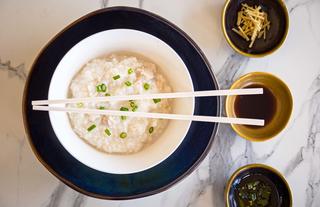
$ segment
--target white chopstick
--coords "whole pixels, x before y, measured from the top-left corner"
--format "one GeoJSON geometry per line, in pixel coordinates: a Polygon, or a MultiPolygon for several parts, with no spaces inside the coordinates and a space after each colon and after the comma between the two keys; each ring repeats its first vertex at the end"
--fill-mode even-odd
{"type": "Polygon", "coordinates": [[[38,106],[33,106],[33,110],[46,111],[55,111],[66,112],[85,113],[101,115],[124,116],[136,117],[155,118],[165,119],[180,120],[185,120],[205,122],[214,122],[221,123],[238,124],[249,125],[264,126],[264,120],[262,119],[235,118],[224,117],[206,116],[190,115],[172,114],[158,113],[136,112],[109,110],[90,109],[84,108],[68,108],[60,107],[38,106]]]}
{"type": "Polygon", "coordinates": [[[186,92],[163,93],[153,94],[126,95],[109,96],[103,97],[99,97],[77,98],[66,99],[46,100],[38,100],[32,101],[32,106],[41,105],[58,104],[73,103],[77,103],[81,102],[82,103],[93,102],[116,101],[132,100],[149,99],[161,99],[176,98],[199,97],[219,96],[240,95],[246,95],[263,94],[263,88],[248,88],[244,89],[240,89],[220,90],[208,90],[204,91],[186,92]]]}

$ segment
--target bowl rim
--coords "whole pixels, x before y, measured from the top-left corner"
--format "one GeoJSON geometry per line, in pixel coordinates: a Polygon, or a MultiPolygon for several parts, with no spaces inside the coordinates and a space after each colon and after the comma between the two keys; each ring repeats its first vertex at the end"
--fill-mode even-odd
{"type": "Polygon", "coordinates": [[[237,169],[229,178],[225,188],[225,193],[224,191],[225,197],[226,207],[231,207],[230,204],[229,199],[229,195],[231,187],[235,179],[240,173],[250,169],[257,168],[262,168],[270,171],[278,176],[284,183],[289,193],[289,198],[290,202],[289,206],[292,207],[293,203],[293,198],[291,189],[287,181],[284,176],[284,175],[274,168],[268,165],[258,163],[254,163],[252,164],[248,164],[237,169]]]}
{"type": "Polygon", "coordinates": [[[237,47],[231,40],[228,34],[227,34],[225,22],[226,14],[227,7],[228,7],[232,0],[227,0],[224,5],[223,9],[222,10],[221,26],[222,28],[223,34],[227,42],[232,49],[238,53],[244,56],[255,58],[257,58],[264,57],[273,53],[281,47],[285,41],[288,35],[289,29],[289,23],[290,25],[288,10],[283,0],[274,0],[279,2],[283,12],[285,14],[285,18],[287,23],[286,25],[285,32],[280,42],[274,47],[270,50],[268,50],[265,52],[257,54],[254,54],[245,52],[237,47]]]}
{"type": "MultiPolygon", "coordinates": [[[[170,22],[166,19],[158,15],[148,11],[138,8],[134,7],[122,6],[116,6],[95,10],[84,15],[70,23],[57,33],[40,49],[31,66],[28,75],[24,88],[23,94],[22,105],[22,109],[23,123],[27,139],[34,155],[41,164],[53,175],[65,184],[71,188],[87,196],[95,198],[113,200],[124,200],[140,198],[153,195],[164,191],[168,189],[178,183],[194,171],[197,166],[202,162],[209,152],[210,150],[219,127],[219,123],[216,123],[214,127],[208,143],[204,150],[195,162],[184,172],[174,180],[159,188],[145,192],[129,196],[120,196],[116,197],[112,196],[104,195],[88,191],[80,187],[74,183],[60,175],[42,158],[32,141],[30,131],[28,127],[27,113],[28,109],[28,104],[27,100],[28,90],[30,83],[31,75],[33,72],[34,67],[41,54],[46,50],[49,45],[53,42],[62,34],[70,28],[80,22],[92,16],[109,11],[127,11],[136,12],[150,16],[164,23],[174,29],[190,43],[195,49],[199,55],[204,61],[213,80],[214,85],[219,89],[220,87],[215,74],[213,72],[210,64],[203,52],[197,44],[185,32],[174,24],[170,22]]],[[[221,107],[222,102],[220,97],[217,97],[217,114],[220,116],[222,112],[221,107]]]]}
{"type": "MultiPolygon", "coordinates": [[[[284,123],[284,124],[283,128],[277,131],[277,132],[270,136],[268,136],[261,138],[258,139],[253,136],[251,136],[242,132],[242,131],[237,129],[234,124],[231,124],[232,129],[237,133],[240,137],[250,141],[257,142],[263,142],[271,139],[275,137],[286,128],[290,120],[291,114],[292,116],[293,106],[293,97],[291,92],[288,86],[283,80],[276,76],[270,73],[264,72],[251,72],[241,76],[235,81],[232,84],[230,88],[230,89],[234,89],[234,88],[236,84],[237,83],[241,81],[245,78],[250,75],[261,75],[265,76],[266,75],[276,79],[283,83],[284,87],[290,98],[289,103],[290,101],[290,112],[288,115],[289,118],[284,123]]],[[[229,104],[230,97],[228,96],[226,97],[225,106],[225,110],[228,117],[230,113],[229,106],[228,102],[229,104]]]]}

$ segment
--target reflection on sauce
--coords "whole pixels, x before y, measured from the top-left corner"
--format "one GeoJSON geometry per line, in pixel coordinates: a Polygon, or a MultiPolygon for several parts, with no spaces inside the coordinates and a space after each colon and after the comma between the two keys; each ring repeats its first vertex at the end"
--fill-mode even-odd
{"type": "MultiPolygon", "coordinates": [[[[241,95],[236,97],[234,107],[235,105],[235,112],[237,117],[241,118],[245,118],[264,119],[265,121],[265,125],[267,125],[272,119],[275,114],[276,110],[276,99],[275,97],[269,89],[262,85],[258,84],[252,84],[245,87],[246,88],[263,88],[263,94],[255,95],[241,95]]],[[[246,126],[252,128],[257,128],[261,126],[248,126],[250,125],[246,126]]]]}

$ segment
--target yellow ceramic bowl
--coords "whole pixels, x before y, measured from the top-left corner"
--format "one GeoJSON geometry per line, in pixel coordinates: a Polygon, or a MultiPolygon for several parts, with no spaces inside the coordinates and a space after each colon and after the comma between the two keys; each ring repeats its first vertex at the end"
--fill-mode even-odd
{"type": "MultiPolygon", "coordinates": [[[[293,105],[293,101],[292,96],[289,89],[285,83],[281,80],[275,76],[268,73],[260,72],[252,72],[241,77],[236,81],[235,81],[231,87],[231,89],[245,88],[247,86],[253,84],[257,84],[262,85],[270,90],[274,96],[276,100],[276,105],[275,114],[268,124],[262,127],[253,128],[245,125],[241,125],[231,124],[232,128],[242,137],[251,141],[264,141],[269,139],[275,136],[284,129],[288,122],[290,118],[292,111],[293,105]]],[[[235,102],[236,96],[228,96],[226,99],[226,112],[228,117],[236,117],[235,108],[235,102]]],[[[248,118],[246,117],[238,117],[241,118],[248,118]]]]}
{"type": "Polygon", "coordinates": [[[293,203],[292,193],[290,187],[285,178],[280,172],[273,168],[267,165],[261,164],[250,164],[240,168],[235,171],[229,179],[225,189],[225,201],[227,207],[233,207],[237,206],[235,203],[235,187],[239,184],[240,180],[248,176],[248,175],[252,175],[256,174],[261,175],[273,182],[276,191],[282,206],[285,207],[292,207],[293,203]]]}

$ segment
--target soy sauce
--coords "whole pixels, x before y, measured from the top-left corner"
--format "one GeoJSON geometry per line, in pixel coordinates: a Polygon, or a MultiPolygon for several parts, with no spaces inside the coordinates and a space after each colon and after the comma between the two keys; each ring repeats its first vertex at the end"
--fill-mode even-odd
{"type": "MultiPolygon", "coordinates": [[[[272,92],[269,89],[262,85],[258,84],[252,84],[245,87],[246,88],[263,88],[263,94],[255,95],[241,95],[236,97],[235,102],[235,113],[237,117],[241,118],[245,118],[264,119],[265,121],[265,127],[271,121],[275,114],[276,110],[276,99],[272,92]]],[[[261,127],[259,126],[252,126],[247,125],[247,127],[254,128],[261,127]]]]}

